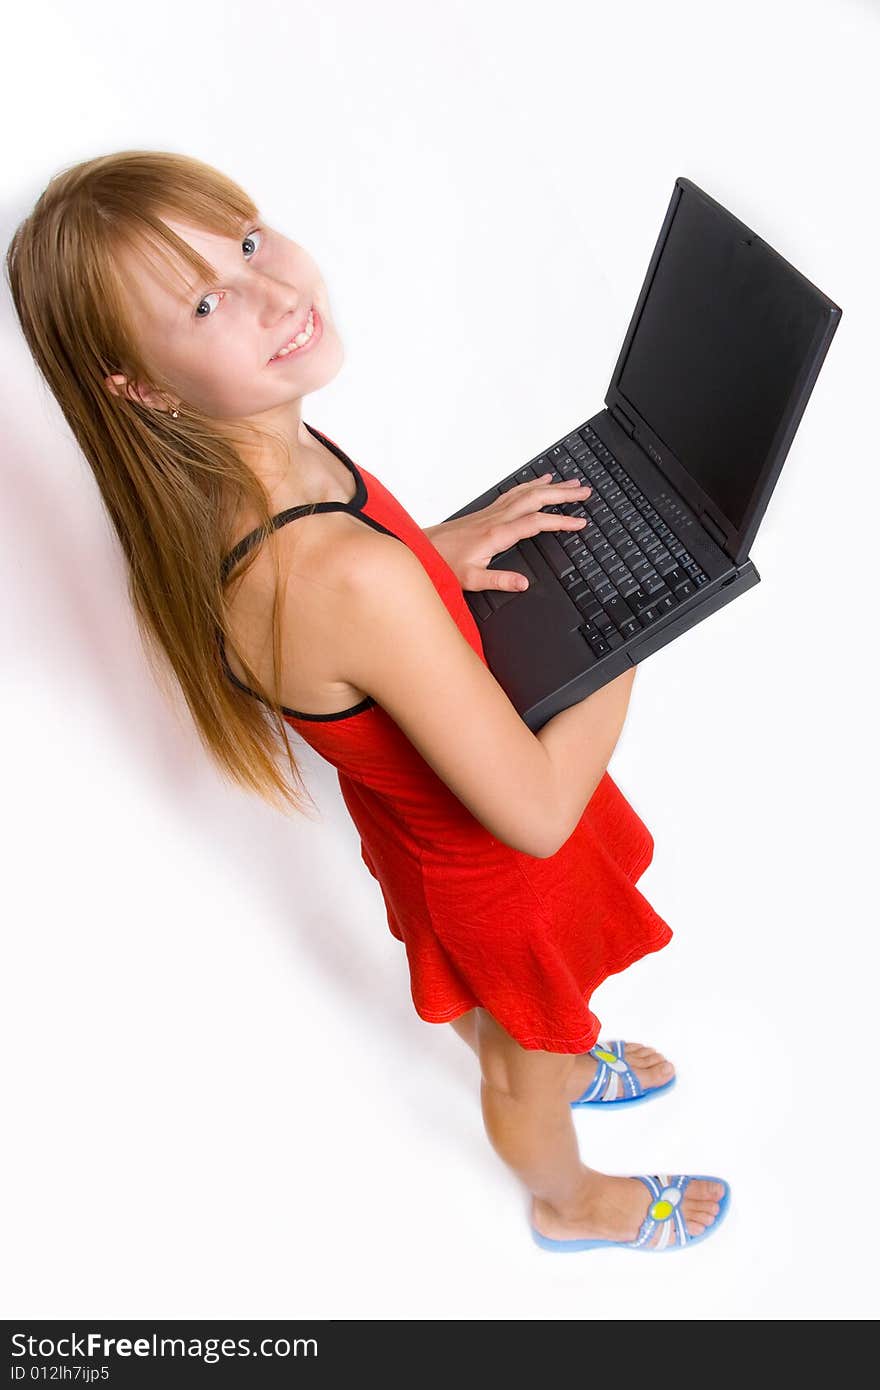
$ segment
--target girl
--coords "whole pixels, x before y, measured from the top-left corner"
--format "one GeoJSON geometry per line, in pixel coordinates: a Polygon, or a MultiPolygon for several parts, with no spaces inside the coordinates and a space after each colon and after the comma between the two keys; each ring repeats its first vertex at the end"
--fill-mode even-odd
{"type": "Polygon", "coordinates": [[[482,1116],[490,1143],[531,1193],[530,1229],[538,1245],[559,1252],[614,1245],[649,1252],[682,1248],[716,1231],[728,1201],[727,1184],[701,1175],[607,1176],[580,1161],[571,1107],[622,1107],[670,1090],[675,1070],[655,1049],[632,1043],[597,1044],[600,1026],[589,999],[602,980],[668,943],[673,933],[634,886],[653,856],[653,839],[606,771],[626,716],[635,668],[531,732],[490,672],[463,589],[512,588],[520,576],[486,568],[493,555],[542,530],[573,531],[587,523],[574,506],[591,490],[542,478],[512,488],[485,510],[423,532],[386,487],[301,415],[302,399],[337,376],[344,354],[318,267],[303,248],[266,223],[243,190],[209,165],[173,153],[126,151],[80,163],[55,175],[11,240],[6,268],[24,337],[91,467],[128,562],[129,590],[148,657],[173,670],[205,746],[226,775],[280,806],[307,812],[282,771],[281,749],[293,784],[305,793],[287,732],[291,727],[336,768],[344,802],[360,834],[363,863],[380,885],[390,929],[406,949],[414,1008],[427,1022],[449,1022],[480,1059],[482,1116]]]}

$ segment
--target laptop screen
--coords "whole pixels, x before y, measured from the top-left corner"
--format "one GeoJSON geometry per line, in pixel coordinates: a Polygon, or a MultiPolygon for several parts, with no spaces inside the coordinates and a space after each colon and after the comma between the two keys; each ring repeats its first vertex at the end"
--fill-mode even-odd
{"type": "Polygon", "coordinates": [[[749,245],[741,228],[716,209],[685,193],[680,199],[616,387],[736,529],[741,530],[748,505],[765,466],[773,438],[788,407],[823,316],[814,287],[756,237],[749,245]]]}

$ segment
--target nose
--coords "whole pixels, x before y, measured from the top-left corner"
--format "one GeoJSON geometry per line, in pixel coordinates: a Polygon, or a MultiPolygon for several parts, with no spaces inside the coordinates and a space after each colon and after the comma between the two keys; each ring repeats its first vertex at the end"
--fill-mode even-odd
{"type": "Polygon", "coordinates": [[[261,298],[261,318],[264,327],[271,328],[287,317],[294,319],[301,310],[304,296],[289,285],[266,275],[260,288],[261,298]]]}

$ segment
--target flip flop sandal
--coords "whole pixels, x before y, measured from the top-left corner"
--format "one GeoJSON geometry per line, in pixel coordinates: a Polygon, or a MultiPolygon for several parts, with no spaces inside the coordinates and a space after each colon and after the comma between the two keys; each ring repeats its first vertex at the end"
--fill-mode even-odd
{"type": "Polygon", "coordinates": [[[673,1087],[677,1078],[676,1073],[663,1085],[644,1088],[624,1058],[625,1044],[623,1040],[615,1040],[607,1044],[599,1043],[590,1050],[590,1055],[596,1058],[599,1064],[592,1082],[581,1096],[570,1104],[574,1107],[606,1107],[637,1104],[654,1098],[673,1087]]]}
{"type": "Polygon", "coordinates": [[[559,1252],[572,1252],[604,1247],[617,1247],[651,1253],[668,1252],[685,1248],[700,1242],[712,1235],[722,1223],[729,1207],[730,1187],[723,1179],[701,1175],[634,1175],[648,1187],[652,1200],[636,1239],[632,1241],[617,1241],[605,1239],[576,1239],[560,1240],[547,1237],[538,1232],[534,1226],[530,1227],[535,1242],[542,1248],[559,1252]],[[687,1185],[694,1178],[714,1182],[723,1182],[725,1190],[719,1202],[719,1213],[701,1235],[693,1236],[688,1233],[680,1207],[687,1185]],[[659,1240],[653,1245],[648,1244],[659,1226],[662,1230],[659,1240]]]}

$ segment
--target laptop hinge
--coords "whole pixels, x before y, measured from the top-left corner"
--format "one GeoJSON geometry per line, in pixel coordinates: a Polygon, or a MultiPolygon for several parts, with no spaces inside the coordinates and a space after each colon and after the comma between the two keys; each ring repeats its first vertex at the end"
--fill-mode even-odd
{"type": "Polygon", "coordinates": [[[635,437],[636,425],[616,404],[610,408],[612,417],[630,437],[635,437]]]}
{"type": "Polygon", "coordinates": [[[728,537],[717,525],[706,511],[701,511],[699,519],[701,524],[721,548],[726,551],[728,544],[728,537]]]}

